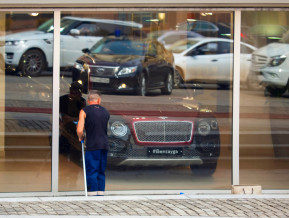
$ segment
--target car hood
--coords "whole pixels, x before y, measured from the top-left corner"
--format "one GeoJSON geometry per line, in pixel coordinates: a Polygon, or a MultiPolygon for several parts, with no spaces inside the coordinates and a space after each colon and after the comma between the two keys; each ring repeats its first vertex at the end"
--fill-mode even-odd
{"type": "Polygon", "coordinates": [[[158,104],[150,104],[146,102],[140,103],[133,103],[127,102],[123,103],[115,102],[103,102],[103,106],[109,110],[112,115],[132,116],[147,117],[211,117],[214,112],[209,108],[203,106],[195,101],[189,101],[182,99],[174,98],[170,98],[170,102],[163,101],[160,99],[158,104]]]}
{"type": "Polygon", "coordinates": [[[260,55],[267,56],[271,57],[281,55],[288,53],[289,49],[289,44],[281,43],[272,43],[260,48],[252,53],[255,54],[260,55]]]}
{"type": "Polygon", "coordinates": [[[90,65],[107,65],[111,66],[128,65],[138,65],[144,58],[143,56],[123,55],[109,55],[91,54],[87,54],[89,55],[85,55],[79,58],[81,61],[90,65]]]}
{"type": "Polygon", "coordinates": [[[6,41],[19,40],[32,40],[43,39],[47,39],[51,38],[52,40],[53,34],[51,33],[45,33],[41,31],[24,31],[26,32],[21,32],[7,35],[5,38],[6,41]]]}

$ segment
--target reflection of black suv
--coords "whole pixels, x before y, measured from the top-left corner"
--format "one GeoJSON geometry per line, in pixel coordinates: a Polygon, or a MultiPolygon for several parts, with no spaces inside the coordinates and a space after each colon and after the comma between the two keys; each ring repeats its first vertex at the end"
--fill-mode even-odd
{"type": "Polygon", "coordinates": [[[139,95],[144,96],[149,89],[161,89],[161,94],[171,94],[173,86],[174,65],[172,54],[163,47],[163,45],[156,41],[150,40],[140,40],[124,38],[123,37],[115,38],[108,37],[103,39],[95,44],[91,49],[84,49],[85,54],[77,59],[73,69],[73,81],[81,81],[85,92],[91,89],[95,89],[105,91],[136,91],[139,95]]]}

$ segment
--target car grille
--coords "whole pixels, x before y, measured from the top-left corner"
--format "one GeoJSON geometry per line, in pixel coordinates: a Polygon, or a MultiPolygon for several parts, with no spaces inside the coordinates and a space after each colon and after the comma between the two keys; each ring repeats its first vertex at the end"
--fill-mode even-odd
{"type": "Polygon", "coordinates": [[[136,136],[138,141],[141,142],[145,142],[166,143],[179,143],[190,142],[192,139],[193,122],[183,121],[142,121],[140,122],[135,122],[134,125],[136,136]]]}
{"type": "Polygon", "coordinates": [[[252,57],[252,68],[254,71],[258,71],[263,68],[269,63],[270,59],[269,57],[265,56],[264,56],[253,54],[252,57]]]}
{"type": "Polygon", "coordinates": [[[90,70],[90,75],[93,76],[105,76],[109,77],[112,76],[116,76],[114,75],[118,72],[119,68],[120,67],[116,67],[100,66],[90,66],[91,72],[90,70]]]}

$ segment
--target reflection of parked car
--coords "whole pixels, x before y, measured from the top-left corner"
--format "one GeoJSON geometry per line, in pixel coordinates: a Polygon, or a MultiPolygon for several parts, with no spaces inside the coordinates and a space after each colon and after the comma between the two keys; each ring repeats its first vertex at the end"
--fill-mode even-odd
{"type": "Polygon", "coordinates": [[[288,30],[288,26],[284,26],[275,24],[259,24],[261,25],[256,25],[249,28],[247,32],[247,37],[248,35],[249,40],[251,40],[251,44],[253,44],[257,47],[261,47],[273,42],[278,42],[282,37],[284,33],[288,30]]]}
{"type": "Polygon", "coordinates": [[[204,36],[211,37],[231,38],[231,27],[223,23],[217,23],[201,20],[188,19],[186,22],[184,22],[177,24],[176,29],[179,30],[183,30],[192,31],[200,34],[204,36]]]}
{"type": "MultiPolygon", "coordinates": [[[[184,82],[189,82],[212,83],[217,84],[221,87],[228,88],[230,84],[233,67],[233,41],[228,39],[214,38],[203,38],[197,39],[190,39],[178,42],[170,47],[169,49],[174,53],[176,69],[175,83],[180,84],[184,82]]],[[[251,54],[256,48],[246,43],[241,43],[241,82],[247,82],[249,73],[251,54]]]]}
{"type": "Polygon", "coordinates": [[[73,69],[73,81],[82,80],[85,92],[89,89],[94,89],[112,91],[136,91],[139,95],[144,96],[149,89],[161,89],[162,94],[171,94],[173,86],[174,64],[173,55],[164,48],[162,44],[154,40],[144,40],[129,39],[126,37],[108,37],[98,42],[90,49],[85,50],[88,53],[77,59],[73,69]]]}
{"type": "Polygon", "coordinates": [[[4,72],[4,63],[5,49],[4,44],[5,44],[4,42],[0,40],[0,72],[4,72]]]}
{"type": "MultiPolygon", "coordinates": [[[[130,21],[128,22],[124,21],[100,19],[96,19],[72,17],[64,17],[61,21],[61,58],[60,67],[69,67],[73,66],[75,60],[82,54],[81,51],[84,48],[91,47],[104,36],[117,34],[119,35],[123,34],[128,35],[138,34],[143,25],[130,21]]],[[[39,26],[37,30],[17,33],[6,36],[6,43],[5,47],[6,57],[5,61],[8,69],[12,69],[19,68],[24,74],[34,76],[40,75],[43,70],[47,67],[52,67],[53,35],[53,20],[49,20],[39,26]]]]}
{"type": "Polygon", "coordinates": [[[200,38],[203,36],[199,34],[192,31],[178,31],[170,30],[168,31],[161,31],[153,32],[147,35],[148,39],[149,38],[151,37],[156,39],[160,42],[167,48],[174,43],[180,40],[186,39],[189,38],[200,38]]]}
{"type": "Polygon", "coordinates": [[[285,91],[289,89],[289,58],[288,60],[289,52],[289,37],[282,39],[282,43],[272,43],[257,50],[253,53],[252,58],[252,71],[256,75],[261,75],[261,79],[262,84],[266,87],[266,91],[270,93],[273,96],[281,96],[285,91]]]}
{"type": "Polygon", "coordinates": [[[131,111],[133,107],[128,104],[120,108],[118,104],[117,108],[112,107],[113,103],[108,105],[108,109],[110,110],[112,115],[109,124],[109,132],[108,130],[110,148],[109,155],[109,163],[122,166],[190,166],[193,173],[206,175],[210,175],[214,173],[217,166],[218,158],[220,154],[220,139],[218,123],[211,112],[207,110],[203,112],[200,108],[188,109],[181,105],[158,105],[155,111],[153,105],[147,104],[142,111],[131,111]],[[114,110],[118,114],[122,115],[114,115],[114,110]]]}

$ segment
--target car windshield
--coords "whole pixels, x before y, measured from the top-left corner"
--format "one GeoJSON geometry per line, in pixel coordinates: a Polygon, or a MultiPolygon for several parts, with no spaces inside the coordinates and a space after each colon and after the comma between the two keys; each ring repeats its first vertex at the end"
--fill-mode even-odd
{"type": "MultiPolygon", "coordinates": [[[[37,29],[37,30],[47,33],[53,33],[54,28],[53,23],[53,19],[51,19],[47,21],[40,25],[37,29]]],[[[67,28],[73,23],[75,22],[74,20],[63,18],[61,21],[60,32],[62,32],[67,28]]]]}
{"type": "Polygon", "coordinates": [[[198,42],[198,40],[182,40],[180,41],[179,41],[175,43],[168,48],[168,50],[172,51],[174,53],[181,53],[189,48],[198,42]]]}
{"type": "Polygon", "coordinates": [[[145,51],[145,43],[140,41],[124,40],[102,40],[97,43],[91,48],[91,53],[95,54],[99,54],[118,55],[134,55],[143,56],[145,51]]]}

